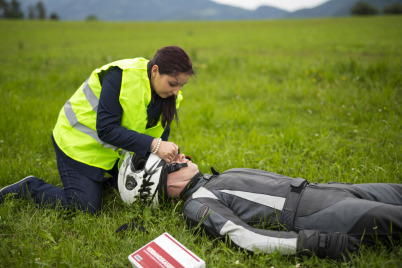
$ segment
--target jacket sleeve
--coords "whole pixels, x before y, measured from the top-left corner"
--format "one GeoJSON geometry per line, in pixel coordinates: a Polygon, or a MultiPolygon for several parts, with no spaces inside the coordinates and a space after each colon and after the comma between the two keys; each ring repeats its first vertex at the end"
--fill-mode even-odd
{"type": "Polygon", "coordinates": [[[129,130],[120,125],[123,112],[119,99],[122,75],[122,70],[117,67],[108,70],[101,81],[102,87],[97,114],[97,121],[96,126],[99,138],[103,141],[118,147],[138,154],[145,157],[150,149],[151,144],[154,138],[150,136],[131,130],[129,130]]]}
{"type": "Polygon", "coordinates": [[[216,237],[223,237],[228,236],[233,243],[238,246],[249,251],[254,251],[257,249],[269,253],[277,250],[283,254],[295,254],[297,250],[297,240],[298,234],[295,232],[289,232],[269,230],[255,228],[249,225],[242,220],[229,208],[211,192],[205,188],[202,187],[190,197],[185,204],[183,210],[183,215],[189,225],[194,227],[200,225],[208,233],[216,237]]]}

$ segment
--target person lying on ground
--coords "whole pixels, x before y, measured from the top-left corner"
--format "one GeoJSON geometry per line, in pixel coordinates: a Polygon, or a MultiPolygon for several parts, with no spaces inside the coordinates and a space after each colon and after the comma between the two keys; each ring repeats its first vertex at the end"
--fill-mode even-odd
{"type": "Polygon", "coordinates": [[[213,175],[203,174],[199,171],[198,166],[182,154],[178,155],[172,163],[168,164],[156,156],[151,154],[148,161],[128,154],[119,172],[119,190],[122,198],[127,204],[135,201],[159,203],[170,200],[185,200],[183,214],[189,227],[201,226],[209,235],[222,238],[228,236],[234,245],[252,252],[258,250],[269,253],[277,250],[283,254],[307,254],[314,253],[320,257],[340,258],[358,250],[360,243],[372,244],[377,240],[385,242],[392,240],[398,241],[402,240],[402,184],[378,183],[353,184],[349,183],[313,183],[301,178],[293,178],[262,170],[243,168],[232,168],[220,174],[212,169],[213,175]]]}

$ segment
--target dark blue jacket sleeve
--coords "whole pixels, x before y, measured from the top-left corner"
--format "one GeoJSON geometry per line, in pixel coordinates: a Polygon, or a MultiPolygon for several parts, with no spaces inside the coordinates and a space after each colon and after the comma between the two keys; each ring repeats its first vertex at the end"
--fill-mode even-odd
{"type": "Polygon", "coordinates": [[[103,77],[101,83],[102,87],[97,114],[97,121],[96,126],[99,138],[105,142],[123,149],[134,152],[144,157],[146,156],[149,151],[154,138],[150,136],[131,130],[129,130],[121,126],[121,121],[123,110],[120,104],[119,99],[122,76],[122,70],[116,66],[115,68],[109,69],[103,77]]]}

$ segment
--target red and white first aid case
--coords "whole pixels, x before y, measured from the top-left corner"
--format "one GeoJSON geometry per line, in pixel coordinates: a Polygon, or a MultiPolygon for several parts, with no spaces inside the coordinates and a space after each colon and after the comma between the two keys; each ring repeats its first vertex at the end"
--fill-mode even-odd
{"type": "Polygon", "coordinates": [[[205,262],[184,246],[169,234],[168,233],[164,233],[138,250],[129,255],[128,258],[133,267],[144,268],[156,268],[160,267],[177,268],[205,268],[205,262]]]}

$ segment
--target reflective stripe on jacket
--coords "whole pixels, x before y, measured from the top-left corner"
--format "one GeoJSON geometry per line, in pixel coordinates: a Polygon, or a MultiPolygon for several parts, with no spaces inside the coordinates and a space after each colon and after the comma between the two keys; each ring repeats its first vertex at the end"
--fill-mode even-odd
{"type": "MultiPolygon", "coordinates": [[[[112,67],[116,66],[123,70],[119,101],[123,110],[121,125],[127,129],[146,134],[155,137],[160,137],[164,130],[161,124],[161,120],[152,128],[146,129],[147,119],[147,108],[151,100],[151,93],[150,82],[147,73],[147,66],[148,60],[141,58],[136,58],[117,61],[103,66],[93,71],[89,78],[84,82],[67,102],[61,110],[55,127],[53,131],[53,135],[57,144],[64,153],[70,157],[80,162],[107,170],[111,169],[121,154],[120,149],[99,139],[96,129],[97,110],[101,91],[101,85],[99,79],[99,74],[103,71],[105,71],[112,67]]],[[[176,106],[178,107],[182,97],[181,93],[178,94],[176,106]]]]}

